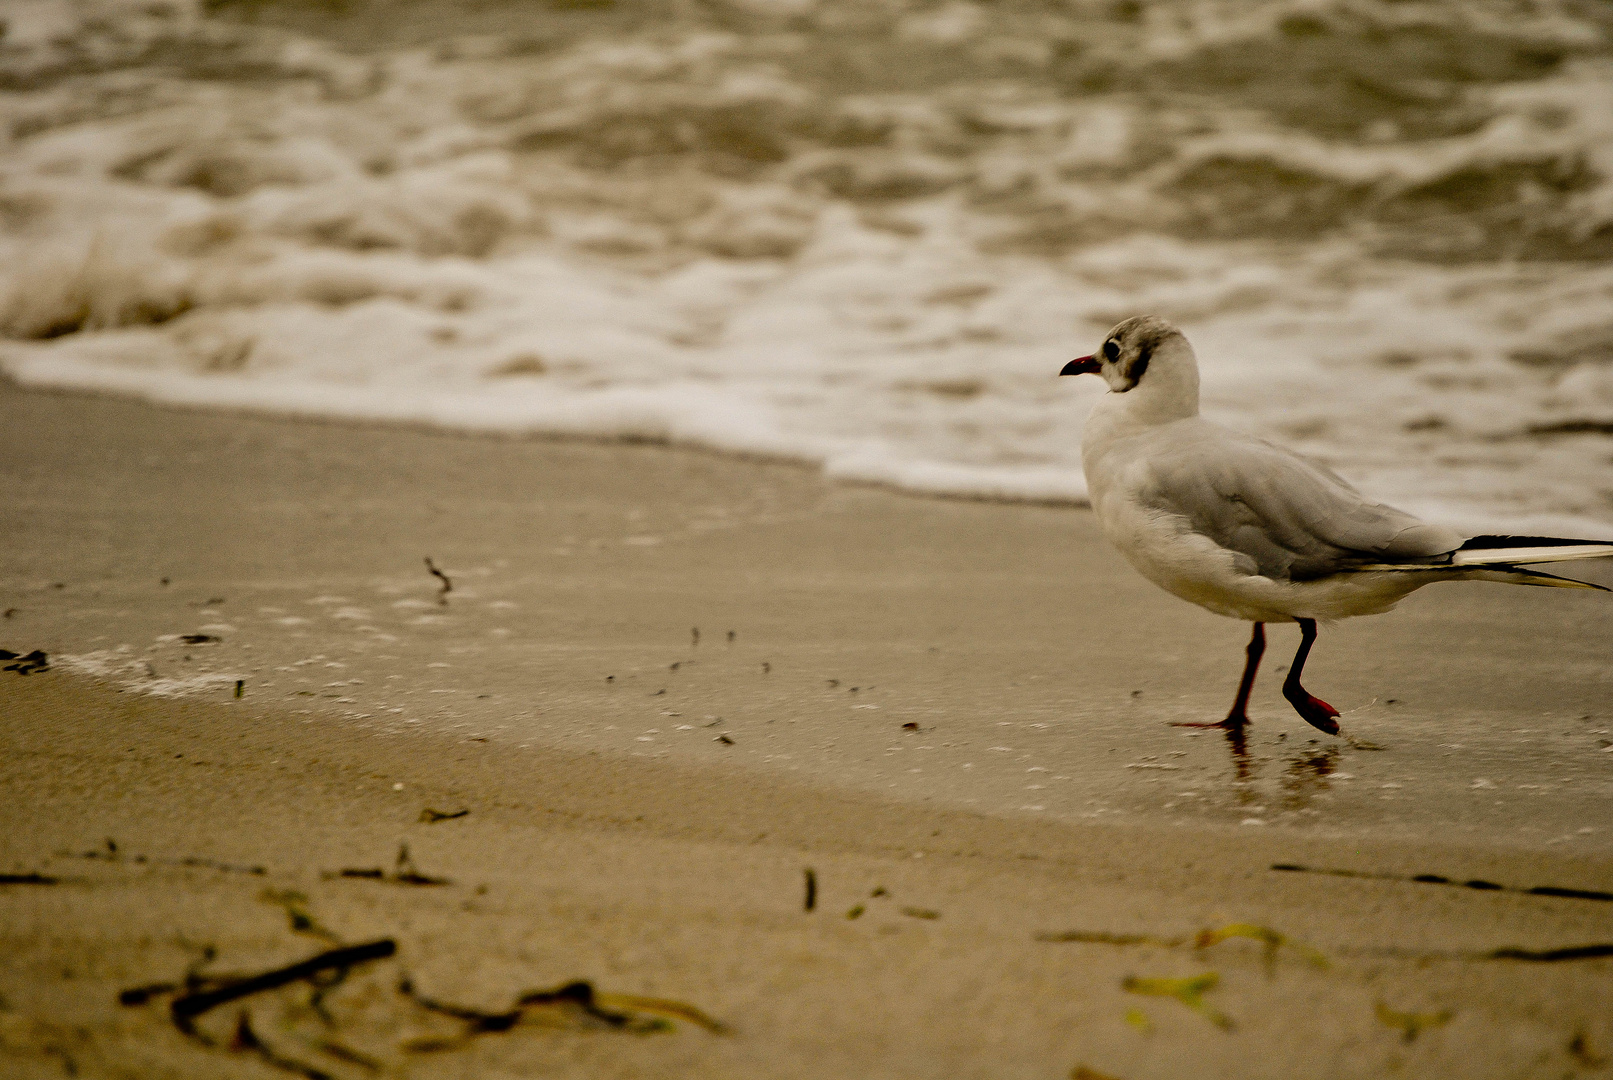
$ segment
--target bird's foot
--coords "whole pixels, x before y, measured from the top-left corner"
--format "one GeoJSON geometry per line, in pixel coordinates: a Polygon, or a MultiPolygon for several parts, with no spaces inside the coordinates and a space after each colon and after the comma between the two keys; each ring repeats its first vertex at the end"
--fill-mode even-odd
{"type": "Polygon", "coordinates": [[[1312,726],[1330,735],[1337,735],[1340,730],[1335,718],[1340,715],[1339,710],[1297,686],[1284,689],[1284,695],[1300,716],[1312,726]]]}

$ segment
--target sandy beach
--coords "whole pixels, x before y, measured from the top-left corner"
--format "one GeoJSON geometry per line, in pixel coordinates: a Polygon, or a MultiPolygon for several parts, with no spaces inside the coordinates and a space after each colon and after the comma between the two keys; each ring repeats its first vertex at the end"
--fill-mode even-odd
{"type": "MultiPolygon", "coordinates": [[[[1604,594],[1470,584],[1425,589],[1391,615],[1325,629],[1306,683],[1343,710],[1344,740],[1317,736],[1280,699],[1276,674],[1298,635],[1277,627],[1245,747],[1170,722],[1220,718],[1238,675],[1245,629],[1157,592],[1106,546],[1086,510],[923,498],[827,481],[810,469],[653,446],[497,438],[189,411],[0,385],[0,649],[48,654],[49,670],[0,672],[0,938],[0,1049],[7,1076],[169,1076],[1006,1077],[1579,1076],[1613,1063],[1611,956],[1613,895],[1612,608],[1604,594]],[[217,1005],[182,1033],[170,1012],[184,986],[120,1006],[124,989],[267,971],[337,947],[386,940],[396,954],[357,964],[321,992],[307,979],[217,1005]],[[591,1009],[520,995],[586,979],[600,997],[591,1009]]],[[[1613,585],[1613,568],[1593,562],[1571,572],[1613,585]]]]}

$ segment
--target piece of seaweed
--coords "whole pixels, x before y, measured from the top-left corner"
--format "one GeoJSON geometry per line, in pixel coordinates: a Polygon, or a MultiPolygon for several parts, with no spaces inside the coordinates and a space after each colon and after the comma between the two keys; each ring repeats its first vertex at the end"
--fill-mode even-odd
{"type": "Polygon", "coordinates": [[[280,907],[287,915],[290,929],[294,932],[319,938],[333,944],[339,944],[339,938],[318,922],[308,909],[308,898],[303,894],[294,890],[276,890],[271,888],[263,891],[259,896],[260,901],[280,907]]]}
{"type": "Polygon", "coordinates": [[[1586,945],[1543,950],[1531,950],[1513,947],[1497,949],[1480,956],[1484,959],[1505,960],[1515,960],[1531,962],[1560,962],[1613,957],[1613,944],[1598,943],[1586,945]]]}
{"type": "Polygon", "coordinates": [[[429,572],[441,582],[438,597],[439,605],[446,606],[448,602],[448,595],[452,590],[452,583],[448,576],[436,566],[431,557],[427,556],[424,561],[429,572]]]}
{"type": "Polygon", "coordinates": [[[1478,891],[1504,891],[1540,896],[1608,902],[1613,902],[1613,893],[1601,891],[1553,886],[1520,887],[1504,885],[1481,879],[1456,880],[1443,875],[1428,873],[1405,875],[1344,869],[1314,867],[1292,863],[1277,863],[1270,866],[1272,871],[1315,874],[1338,877],[1407,882],[1467,888],[1478,891]]]}
{"type": "Polygon", "coordinates": [[[423,994],[407,976],[399,983],[399,992],[424,1009],[462,1021],[465,1026],[459,1035],[449,1038],[429,1037],[411,1042],[406,1048],[416,1051],[450,1050],[481,1034],[505,1032],[526,1020],[536,1020],[533,1010],[560,1008],[582,1025],[638,1033],[651,1033],[672,1030],[668,1019],[681,1019],[715,1034],[727,1034],[727,1027],[693,1006],[675,1000],[625,995],[597,993],[589,981],[575,980],[549,990],[529,991],[520,995],[511,1009],[493,1012],[447,1003],[423,994]]]}
{"type": "Polygon", "coordinates": [[[4,671],[13,671],[22,676],[49,670],[48,654],[41,650],[36,649],[24,655],[0,648],[0,660],[15,661],[4,666],[4,671]]]}
{"type": "Polygon", "coordinates": [[[1389,1009],[1382,1001],[1375,1003],[1375,1014],[1380,1022],[1387,1026],[1399,1029],[1402,1034],[1402,1041],[1406,1044],[1411,1044],[1424,1030],[1442,1026],[1449,1022],[1453,1015],[1449,1010],[1426,1014],[1404,1013],[1389,1009]]]}
{"type": "Polygon", "coordinates": [[[1183,978],[1147,978],[1128,976],[1122,981],[1122,988],[1130,993],[1174,998],[1195,1011],[1223,1030],[1231,1030],[1236,1026],[1233,1020],[1203,1000],[1203,996],[1219,983],[1219,975],[1214,972],[1207,972],[1199,975],[1183,978]]]}
{"type": "Polygon", "coordinates": [[[390,875],[378,867],[364,868],[343,868],[334,872],[325,872],[324,877],[351,878],[385,881],[389,883],[416,886],[444,886],[452,884],[450,879],[428,875],[420,872],[412,860],[407,843],[401,843],[396,857],[394,870],[390,875]]]}
{"type": "Polygon", "coordinates": [[[282,1055],[263,1042],[252,1028],[248,1014],[244,1009],[239,1015],[230,1045],[231,1050],[253,1053],[268,1064],[283,1071],[291,1072],[312,1080],[338,1080],[333,1075],[305,1062],[282,1055]]]}
{"type": "Polygon", "coordinates": [[[1213,930],[1206,929],[1200,932],[1193,941],[1196,949],[1205,949],[1231,938],[1246,938],[1259,941],[1265,946],[1264,957],[1268,978],[1274,976],[1278,950],[1285,946],[1299,953],[1314,967],[1325,970],[1328,966],[1328,960],[1322,953],[1271,928],[1259,925],[1238,923],[1213,930]]]}

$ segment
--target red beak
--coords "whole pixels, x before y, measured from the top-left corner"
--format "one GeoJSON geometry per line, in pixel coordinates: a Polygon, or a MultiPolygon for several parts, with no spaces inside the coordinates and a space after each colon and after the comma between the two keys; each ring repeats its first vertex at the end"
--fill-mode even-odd
{"type": "Polygon", "coordinates": [[[1095,356],[1091,355],[1075,359],[1066,364],[1059,373],[1060,376],[1077,375],[1085,373],[1100,373],[1101,369],[1100,363],[1095,356]]]}

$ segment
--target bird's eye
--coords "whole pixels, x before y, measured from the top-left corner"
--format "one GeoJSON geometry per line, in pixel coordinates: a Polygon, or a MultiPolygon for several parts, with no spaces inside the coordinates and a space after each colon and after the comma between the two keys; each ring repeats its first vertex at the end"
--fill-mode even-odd
{"type": "Polygon", "coordinates": [[[1118,345],[1113,339],[1105,342],[1102,348],[1103,354],[1108,361],[1113,362],[1117,359],[1120,350],[1118,345]]]}

